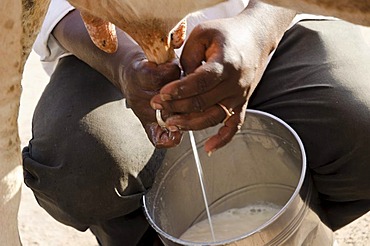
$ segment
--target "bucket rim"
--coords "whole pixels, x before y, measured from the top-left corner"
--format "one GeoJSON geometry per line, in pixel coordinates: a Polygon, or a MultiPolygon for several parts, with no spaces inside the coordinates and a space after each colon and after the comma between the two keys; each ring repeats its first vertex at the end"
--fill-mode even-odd
{"type": "Polygon", "coordinates": [[[158,226],[156,224],[150,215],[147,206],[146,199],[146,194],[143,195],[142,200],[143,207],[145,216],[150,225],[154,228],[156,232],[163,236],[167,239],[177,244],[181,245],[185,245],[202,246],[207,245],[212,246],[229,244],[243,239],[248,237],[261,231],[267,227],[273,222],[279,218],[288,208],[294,201],[299,194],[304,182],[307,168],[307,163],[305,149],[302,141],[297,133],[293,128],[280,118],[272,114],[263,111],[252,109],[246,109],[246,114],[250,113],[265,116],[272,119],[276,121],[282,125],[292,134],[298,145],[301,153],[302,165],[300,177],[296,187],[293,193],[289,199],[281,209],[270,219],[252,231],[248,233],[229,239],[220,241],[212,242],[192,242],[180,239],[173,236],[169,234],[163,230],[158,226]]]}

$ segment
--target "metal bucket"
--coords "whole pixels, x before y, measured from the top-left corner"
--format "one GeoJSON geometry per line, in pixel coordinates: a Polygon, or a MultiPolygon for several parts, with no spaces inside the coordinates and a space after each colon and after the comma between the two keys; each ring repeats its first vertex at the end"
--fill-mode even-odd
{"type": "Polygon", "coordinates": [[[230,143],[208,157],[203,148],[206,139],[217,132],[217,128],[194,132],[200,159],[202,164],[205,185],[211,214],[219,213],[232,208],[241,208],[253,203],[264,202],[273,203],[282,207],[272,218],[266,221],[256,228],[241,235],[223,241],[195,243],[178,239],[192,225],[206,218],[205,207],[203,199],[197,170],[188,135],[184,136],[183,142],[178,147],[168,150],[161,167],[158,171],[153,187],[143,198],[144,211],[150,224],[159,234],[164,245],[290,245],[294,246],[303,245],[317,245],[324,246],[333,244],[333,233],[321,222],[319,218],[309,207],[312,187],[310,179],[306,178],[306,159],[303,145],[298,136],[291,127],[275,116],[257,110],[247,110],[245,123],[230,143]]]}

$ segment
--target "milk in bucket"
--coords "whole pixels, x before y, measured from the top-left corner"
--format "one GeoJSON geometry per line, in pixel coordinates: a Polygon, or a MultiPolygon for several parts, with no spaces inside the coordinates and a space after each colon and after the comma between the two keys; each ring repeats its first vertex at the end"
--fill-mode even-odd
{"type": "MultiPolygon", "coordinates": [[[[306,176],[306,159],[303,145],[298,136],[291,127],[281,120],[274,116],[261,111],[247,110],[245,122],[240,130],[229,144],[213,153],[210,158],[203,149],[204,142],[218,131],[216,127],[194,132],[197,143],[199,157],[202,164],[204,179],[211,216],[232,211],[242,210],[263,203],[274,204],[276,210],[262,219],[260,223],[254,224],[240,232],[227,238],[217,239],[217,231],[215,241],[204,238],[202,242],[193,242],[180,238],[189,228],[206,218],[206,214],[197,171],[188,137],[184,136],[182,143],[178,146],[167,150],[162,164],[157,173],[155,181],[151,189],[143,198],[144,212],[150,224],[157,232],[165,245],[287,245],[316,245],[320,246],[333,245],[333,233],[321,221],[309,206],[311,197],[312,185],[310,178],[306,176]]],[[[245,219],[246,224],[252,219],[245,219]]]]}

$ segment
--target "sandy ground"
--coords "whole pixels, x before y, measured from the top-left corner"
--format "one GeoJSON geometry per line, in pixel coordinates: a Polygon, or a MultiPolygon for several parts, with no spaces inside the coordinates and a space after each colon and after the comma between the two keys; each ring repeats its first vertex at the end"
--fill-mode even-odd
{"type": "MultiPolygon", "coordinates": [[[[34,245],[47,246],[94,246],[98,245],[94,237],[89,231],[85,232],[80,232],[70,227],[68,227],[56,221],[43,210],[37,203],[30,189],[24,186],[22,192],[22,197],[19,215],[19,223],[21,239],[24,246],[34,245]]],[[[31,135],[31,122],[32,114],[38,99],[48,81],[48,77],[42,68],[37,55],[32,52],[27,62],[22,83],[23,87],[19,120],[20,128],[20,134],[22,146],[26,145],[31,135]]],[[[336,232],[335,236],[339,245],[365,246],[370,245],[370,212],[344,228],[336,232]]]]}

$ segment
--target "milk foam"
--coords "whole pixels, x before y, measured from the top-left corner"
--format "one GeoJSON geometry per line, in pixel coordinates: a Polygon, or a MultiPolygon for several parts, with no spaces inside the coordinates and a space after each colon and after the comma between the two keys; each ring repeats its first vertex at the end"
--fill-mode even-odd
{"type": "MultiPolygon", "coordinates": [[[[217,214],[211,216],[216,241],[221,241],[231,239],[245,234],[254,230],[272,218],[281,208],[280,206],[269,203],[264,203],[262,204],[257,204],[251,205],[241,208],[233,208],[221,213],[217,214]]],[[[179,238],[183,240],[193,242],[213,242],[212,236],[207,218],[191,227],[179,238]]]]}

